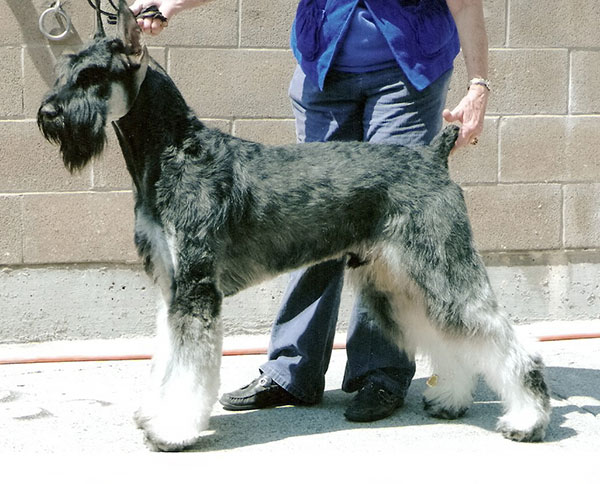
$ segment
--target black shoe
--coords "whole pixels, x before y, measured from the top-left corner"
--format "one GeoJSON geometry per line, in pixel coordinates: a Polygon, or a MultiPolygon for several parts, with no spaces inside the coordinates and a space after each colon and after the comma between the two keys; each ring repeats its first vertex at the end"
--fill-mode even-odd
{"type": "Polygon", "coordinates": [[[219,401],[223,406],[224,409],[232,411],[258,409],[284,405],[294,405],[303,403],[276,383],[269,377],[263,374],[249,384],[233,392],[223,394],[219,401]]]}
{"type": "Polygon", "coordinates": [[[362,422],[369,422],[383,419],[392,415],[397,409],[403,405],[404,401],[402,397],[396,396],[386,390],[381,386],[373,382],[367,382],[358,392],[346,409],[344,414],[347,419],[351,421],[362,422]]]}

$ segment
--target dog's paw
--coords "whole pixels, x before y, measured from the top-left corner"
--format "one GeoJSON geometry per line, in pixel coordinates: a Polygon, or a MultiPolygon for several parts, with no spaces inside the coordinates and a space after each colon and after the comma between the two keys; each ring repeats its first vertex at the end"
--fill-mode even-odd
{"type": "Polygon", "coordinates": [[[197,419],[182,419],[181,416],[149,416],[140,409],[134,415],[134,420],[138,428],[142,430],[144,434],[144,441],[148,448],[154,451],[171,452],[182,451],[194,445],[200,438],[200,434],[208,425],[201,425],[197,419]]]}
{"type": "Polygon", "coordinates": [[[431,378],[423,395],[423,400],[424,408],[429,415],[436,418],[451,420],[462,417],[466,413],[472,402],[472,394],[469,386],[460,386],[444,384],[444,382],[439,382],[437,376],[431,378]]]}
{"type": "Polygon", "coordinates": [[[179,452],[188,449],[198,442],[200,437],[197,435],[192,435],[186,436],[180,435],[164,436],[154,433],[152,430],[144,429],[144,442],[149,449],[156,452],[179,452]]]}
{"type": "Polygon", "coordinates": [[[429,400],[424,397],[423,402],[424,408],[428,414],[432,417],[441,419],[452,420],[457,419],[463,416],[467,411],[469,407],[467,406],[460,406],[456,407],[444,405],[438,401],[433,400],[429,400]]]}
{"type": "Polygon", "coordinates": [[[500,419],[497,426],[497,430],[501,432],[504,437],[511,440],[521,442],[539,442],[544,439],[547,425],[546,421],[539,421],[539,419],[535,419],[534,423],[518,422],[509,415],[506,415],[500,419]]]}

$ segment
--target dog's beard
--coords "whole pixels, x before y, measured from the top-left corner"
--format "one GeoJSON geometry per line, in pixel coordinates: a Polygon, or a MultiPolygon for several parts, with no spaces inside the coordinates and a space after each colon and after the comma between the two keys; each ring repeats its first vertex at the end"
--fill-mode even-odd
{"type": "Polygon", "coordinates": [[[87,99],[72,99],[67,108],[63,109],[61,113],[55,116],[44,115],[44,103],[38,114],[38,124],[45,138],[54,143],[59,145],[63,160],[65,165],[70,172],[77,172],[84,168],[91,160],[102,152],[106,143],[105,125],[106,121],[106,108],[104,103],[94,103],[87,99]]]}

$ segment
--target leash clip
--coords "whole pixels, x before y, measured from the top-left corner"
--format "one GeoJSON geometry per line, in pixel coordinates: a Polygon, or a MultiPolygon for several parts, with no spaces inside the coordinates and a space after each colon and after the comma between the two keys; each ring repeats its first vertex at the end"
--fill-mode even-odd
{"type": "Polygon", "coordinates": [[[65,38],[70,34],[72,26],[70,18],[62,8],[60,0],[57,0],[52,6],[44,11],[39,18],[39,29],[44,36],[50,40],[55,41],[63,40],[65,38]],[[53,34],[47,30],[44,24],[46,17],[51,14],[53,14],[55,18],[61,18],[65,24],[64,31],[58,34],[53,34]]]}

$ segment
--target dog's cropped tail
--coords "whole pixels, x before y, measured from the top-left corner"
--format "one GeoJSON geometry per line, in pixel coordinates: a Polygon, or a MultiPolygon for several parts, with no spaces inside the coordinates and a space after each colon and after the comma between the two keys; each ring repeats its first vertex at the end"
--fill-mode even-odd
{"type": "Polygon", "coordinates": [[[451,150],[452,150],[458,137],[459,130],[459,126],[452,124],[450,124],[433,139],[429,147],[447,164],[447,160],[451,150]]]}

